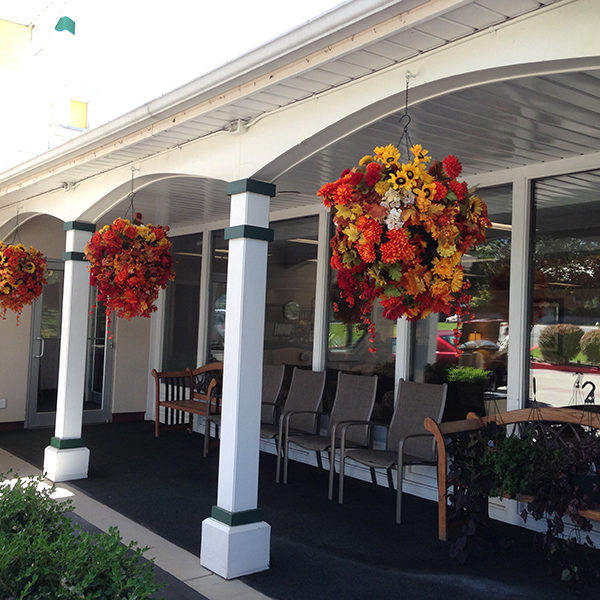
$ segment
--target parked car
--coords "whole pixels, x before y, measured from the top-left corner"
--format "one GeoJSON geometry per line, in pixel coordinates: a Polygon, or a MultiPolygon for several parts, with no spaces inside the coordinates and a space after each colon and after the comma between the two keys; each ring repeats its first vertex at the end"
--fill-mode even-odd
{"type": "Polygon", "coordinates": [[[457,364],[459,353],[454,341],[454,329],[449,330],[439,330],[437,336],[436,362],[447,364],[457,364]]]}

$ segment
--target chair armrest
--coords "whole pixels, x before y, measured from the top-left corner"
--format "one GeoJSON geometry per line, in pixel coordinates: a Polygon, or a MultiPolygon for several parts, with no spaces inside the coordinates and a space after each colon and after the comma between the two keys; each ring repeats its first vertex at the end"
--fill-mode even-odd
{"type": "Polygon", "coordinates": [[[405,442],[409,439],[423,437],[432,438],[434,437],[432,433],[419,433],[415,434],[410,434],[405,436],[399,440],[398,445],[398,455],[399,465],[402,461],[405,442]]]}
{"type": "Polygon", "coordinates": [[[367,426],[369,435],[369,447],[372,447],[372,433],[375,423],[371,421],[357,420],[347,420],[345,421],[341,421],[337,423],[332,427],[330,447],[335,449],[336,443],[336,434],[339,428],[341,429],[340,444],[340,449],[341,453],[345,452],[346,438],[346,433],[348,429],[354,426],[367,426]]]}
{"type": "Polygon", "coordinates": [[[303,414],[309,414],[316,415],[319,417],[326,413],[320,411],[301,410],[303,411],[284,411],[281,417],[280,422],[280,436],[282,432],[282,427],[285,428],[285,435],[287,438],[289,431],[289,424],[292,416],[303,414]]]}

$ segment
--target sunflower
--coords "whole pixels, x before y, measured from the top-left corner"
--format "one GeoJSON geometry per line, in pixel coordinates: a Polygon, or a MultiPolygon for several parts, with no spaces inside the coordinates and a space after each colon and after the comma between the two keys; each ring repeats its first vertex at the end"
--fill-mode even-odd
{"type": "Polygon", "coordinates": [[[386,147],[379,146],[374,149],[374,153],[377,160],[387,165],[391,165],[398,162],[400,155],[399,150],[394,146],[389,143],[386,147]]]}
{"type": "Polygon", "coordinates": [[[31,274],[35,272],[35,265],[33,262],[29,261],[24,265],[23,270],[24,272],[31,274]]]}

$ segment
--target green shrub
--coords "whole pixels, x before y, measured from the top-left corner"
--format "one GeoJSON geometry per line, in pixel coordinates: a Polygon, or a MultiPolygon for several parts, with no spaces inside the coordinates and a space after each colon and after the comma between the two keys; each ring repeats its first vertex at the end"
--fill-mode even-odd
{"type": "Polygon", "coordinates": [[[548,362],[558,364],[563,364],[567,363],[579,353],[579,347],[580,341],[583,335],[583,330],[575,325],[562,323],[547,326],[542,329],[539,336],[538,342],[541,354],[543,359],[548,362]]]}
{"type": "Polygon", "coordinates": [[[447,382],[459,382],[479,384],[487,384],[491,375],[491,371],[476,367],[466,366],[459,366],[450,367],[447,372],[447,382]]]}
{"type": "Polygon", "coordinates": [[[148,548],[138,548],[136,541],[125,546],[116,528],[110,528],[108,533],[90,534],[72,523],[66,513],[73,509],[70,500],[57,502],[50,497],[53,488],[41,488],[42,478],[23,479],[17,478],[11,484],[5,483],[0,489],[0,598],[48,600],[77,599],[96,600],[140,600],[148,598],[164,586],[154,580],[152,561],[142,561],[142,555],[148,548]]]}
{"type": "Polygon", "coordinates": [[[582,350],[590,361],[594,363],[600,363],[600,329],[595,329],[587,331],[581,338],[580,345],[582,350]]]}

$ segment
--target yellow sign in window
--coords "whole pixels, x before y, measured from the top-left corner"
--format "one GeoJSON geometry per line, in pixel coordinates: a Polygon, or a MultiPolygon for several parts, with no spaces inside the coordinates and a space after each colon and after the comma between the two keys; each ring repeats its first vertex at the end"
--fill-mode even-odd
{"type": "Polygon", "coordinates": [[[69,123],[70,127],[81,129],[87,129],[88,126],[87,121],[88,117],[87,113],[88,109],[88,103],[83,101],[71,100],[70,103],[70,119],[69,123]]]}

